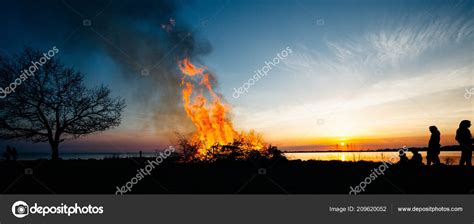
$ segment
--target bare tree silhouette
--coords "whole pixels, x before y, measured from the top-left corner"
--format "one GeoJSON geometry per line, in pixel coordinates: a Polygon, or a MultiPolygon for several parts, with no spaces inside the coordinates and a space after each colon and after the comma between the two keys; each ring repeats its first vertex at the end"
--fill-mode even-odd
{"type": "MultiPolygon", "coordinates": [[[[118,126],[121,121],[121,115],[125,105],[125,100],[121,98],[112,98],[110,89],[102,85],[91,89],[86,87],[83,82],[84,75],[75,69],[66,67],[57,59],[51,58],[32,75],[23,80],[20,85],[16,85],[16,89],[0,101],[0,139],[22,139],[34,142],[48,142],[51,147],[53,160],[59,159],[59,146],[61,142],[118,126]]],[[[8,87],[13,81],[19,83],[18,78],[23,70],[29,68],[33,62],[37,61],[44,55],[39,51],[28,48],[19,54],[12,57],[0,56],[0,87],[8,87]]]]}

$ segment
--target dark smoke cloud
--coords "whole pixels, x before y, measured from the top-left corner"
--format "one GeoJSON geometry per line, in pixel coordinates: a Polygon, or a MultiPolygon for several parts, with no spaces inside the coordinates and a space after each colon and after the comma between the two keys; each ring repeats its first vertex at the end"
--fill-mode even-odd
{"type": "Polygon", "coordinates": [[[138,105],[142,106],[144,111],[154,111],[155,122],[161,127],[173,128],[180,125],[183,120],[187,120],[181,105],[180,84],[180,75],[176,65],[177,61],[187,56],[197,59],[211,51],[210,44],[204,40],[197,41],[195,34],[199,27],[188,27],[176,18],[181,6],[175,1],[169,0],[138,1],[134,0],[116,1],[109,1],[57,0],[55,1],[23,1],[12,3],[0,3],[0,5],[18,13],[13,15],[23,29],[42,38],[66,39],[72,32],[73,34],[61,47],[71,51],[91,52],[99,50],[106,52],[120,67],[122,76],[129,81],[134,93],[134,100],[139,101],[138,105]],[[91,27],[82,26],[85,20],[90,20],[91,27]],[[176,19],[175,24],[169,19],[176,19]]]}

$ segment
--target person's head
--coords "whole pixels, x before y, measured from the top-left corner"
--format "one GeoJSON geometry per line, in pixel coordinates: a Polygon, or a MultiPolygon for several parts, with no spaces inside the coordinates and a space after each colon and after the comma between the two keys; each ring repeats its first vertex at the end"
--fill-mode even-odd
{"type": "Polygon", "coordinates": [[[459,128],[467,128],[471,127],[471,121],[467,120],[464,120],[460,122],[459,128]]]}
{"type": "Polygon", "coordinates": [[[418,154],[418,149],[412,148],[409,150],[414,154],[418,154]]]}
{"type": "Polygon", "coordinates": [[[438,131],[437,127],[435,126],[430,126],[429,129],[431,133],[437,133],[438,131]]]}
{"type": "Polygon", "coordinates": [[[406,155],[405,151],[401,150],[399,150],[399,157],[406,157],[406,155]]]}

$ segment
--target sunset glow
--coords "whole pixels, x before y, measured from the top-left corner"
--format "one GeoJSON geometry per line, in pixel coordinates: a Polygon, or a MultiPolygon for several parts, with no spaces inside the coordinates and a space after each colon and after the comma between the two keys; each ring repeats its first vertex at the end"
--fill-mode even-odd
{"type": "MultiPolygon", "coordinates": [[[[460,120],[474,120],[474,100],[465,96],[474,85],[474,66],[472,59],[474,36],[474,14],[472,2],[466,0],[455,3],[421,1],[417,4],[398,4],[381,1],[360,2],[303,1],[300,5],[278,1],[269,5],[239,4],[226,6],[225,11],[204,26],[203,19],[220,11],[218,4],[204,3],[187,3],[175,14],[164,16],[150,14],[150,20],[128,19],[124,26],[103,21],[98,40],[79,32],[71,36],[58,58],[74,66],[85,75],[85,86],[93,86],[99,83],[109,86],[114,95],[123,97],[128,102],[119,126],[96,135],[72,140],[64,144],[65,150],[134,151],[153,151],[159,146],[176,143],[176,133],[192,135],[207,148],[215,144],[226,145],[239,138],[248,139],[250,145],[260,148],[267,143],[290,150],[299,148],[358,150],[388,148],[398,148],[404,145],[426,146],[430,135],[428,127],[435,124],[441,132],[441,145],[457,144],[454,136],[460,120]],[[291,53],[281,58],[281,49],[291,48],[291,53]],[[247,88],[236,98],[232,94],[241,87],[247,88]],[[266,75],[257,82],[255,75],[264,71],[266,75]]],[[[26,44],[46,50],[52,43],[58,45],[71,33],[68,19],[64,23],[35,34],[36,26],[16,22],[10,25],[2,51],[13,55],[26,44]]],[[[33,146],[48,152],[48,144],[38,143],[33,146]]],[[[21,148],[30,148],[30,143],[20,142],[21,148]]],[[[45,17],[43,23],[52,20],[45,17]]],[[[5,21],[10,21],[5,14],[5,21]]]]}

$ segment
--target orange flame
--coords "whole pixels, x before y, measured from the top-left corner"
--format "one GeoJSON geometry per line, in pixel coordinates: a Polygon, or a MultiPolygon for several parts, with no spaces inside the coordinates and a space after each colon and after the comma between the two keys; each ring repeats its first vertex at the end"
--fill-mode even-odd
{"type": "Polygon", "coordinates": [[[216,93],[212,84],[212,76],[205,72],[205,68],[199,68],[192,64],[187,57],[178,63],[180,70],[184,75],[182,79],[182,93],[184,108],[188,116],[194,124],[197,130],[194,136],[194,140],[200,143],[200,147],[197,154],[206,155],[210,148],[214,146],[225,146],[231,144],[235,141],[241,141],[244,150],[263,150],[264,144],[260,136],[253,131],[247,134],[243,132],[239,133],[235,130],[231,121],[228,117],[230,108],[228,104],[223,103],[220,96],[216,93]]]}
{"type": "Polygon", "coordinates": [[[180,61],[179,66],[179,67],[183,74],[191,76],[193,76],[197,74],[201,74],[205,71],[204,70],[203,68],[198,68],[193,65],[188,58],[183,59],[185,60],[180,61]]]}

